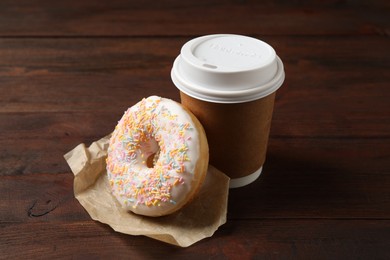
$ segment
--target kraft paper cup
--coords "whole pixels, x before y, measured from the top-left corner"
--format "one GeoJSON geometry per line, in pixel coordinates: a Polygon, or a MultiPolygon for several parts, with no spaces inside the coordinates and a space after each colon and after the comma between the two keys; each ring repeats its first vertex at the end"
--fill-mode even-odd
{"type": "Polygon", "coordinates": [[[172,81],[180,91],[181,103],[195,114],[204,127],[209,144],[210,156],[210,163],[226,174],[231,178],[230,187],[232,188],[244,186],[254,181],[259,177],[265,160],[268,140],[274,104],[275,92],[282,84],[285,76],[282,62],[270,45],[257,39],[245,36],[228,34],[218,34],[196,38],[186,43],[182,48],[180,54],[175,60],[171,73],[172,81]]]}

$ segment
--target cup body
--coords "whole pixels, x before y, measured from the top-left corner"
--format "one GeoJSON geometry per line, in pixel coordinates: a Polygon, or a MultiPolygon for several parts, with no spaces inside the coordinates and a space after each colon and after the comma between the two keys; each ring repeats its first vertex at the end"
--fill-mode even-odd
{"type": "Polygon", "coordinates": [[[276,91],[284,81],[284,75],[283,64],[270,45],[253,38],[237,35],[210,35],[194,39],[186,43],[182,48],[181,53],[175,61],[171,74],[173,82],[179,90],[182,104],[194,113],[204,127],[208,139],[210,155],[210,163],[231,178],[231,187],[239,187],[247,185],[257,179],[261,172],[265,160],[276,91]]]}

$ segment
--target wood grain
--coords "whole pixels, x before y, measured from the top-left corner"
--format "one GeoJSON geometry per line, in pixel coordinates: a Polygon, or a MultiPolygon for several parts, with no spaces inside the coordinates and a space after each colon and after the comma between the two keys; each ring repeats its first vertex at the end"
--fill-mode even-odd
{"type": "Polygon", "coordinates": [[[235,0],[227,1],[219,0],[207,1],[203,0],[179,2],[175,1],[166,1],[159,3],[150,0],[141,2],[121,0],[111,1],[86,1],[56,2],[45,0],[36,1],[20,0],[16,1],[9,0],[0,2],[0,16],[4,22],[0,23],[0,35],[7,36],[107,36],[163,36],[198,35],[225,32],[246,34],[275,35],[332,35],[371,34],[388,35],[390,23],[388,19],[389,4],[385,1],[373,1],[372,5],[365,1],[315,1],[304,1],[297,4],[280,1],[239,1],[235,0]]]}
{"type": "MultiPolygon", "coordinates": [[[[68,167],[63,159],[63,155],[82,142],[88,145],[113,131],[117,121],[121,114],[107,113],[97,115],[88,113],[84,114],[60,114],[56,113],[54,118],[48,114],[21,115],[16,119],[16,115],[4,117],[5,119],[0,121],[5,133],[0,140],[0,157],[2,161],[0,165],[0,175],[4,175],[40,173],[63,173],[69,171],[68,167]]],[[[302,163],[301,168],[305,168],[304,161],[309,165],[318,163],[317,170],[329,168],[338,173],[348,172],[367,173],[372,172],[382,174],[390,174],[390,139],[371,136],[363,136],[361,140],[357,134],[351,132],[351,137],[340,136],[320,137],[306,137],[290,135],[285,137],[283,132],[290,131],[291,126],[286,126],[285,121],[281,123],[275,122],[272,127],[267,161],[266,165],[271,165],[270,159],[274,160],[273,164],[277,165],[279,161],[285,163],[302,163]]],[[[302,129],[307,126],[299,125],[302,129]]]]}
{"type": "MultiPolygon", "coordinates": [[[[229,206],[228,220],[285,219],[374,219],[388,219],[390,215],[387,208],[390,198],[387,191],[390,181],[388,176],[373,173],[365,174],[341,174],[321,172],[300,174],[298,170],[283,171],[279,174],[268,167],[262,178],[259,182],[246,188],[245,192],[235,190],[231,191],[229,206]],[[375,190],[368,188],[366,182],[372,183],[376,188],[375,190]],[[353,190],[344,187],[354,186],[353,190]]],[[[9,193],[8,197],[1,198],[0,202],[2,206],[0,216],[3,222],[52,221],[90,220],[87,214],[73,196],[73,178],[71,174],[35,174],[31,177],[17,177],[1,176],[3,191],[9,193]]]]}
{"type": "Polygon", "coordinates": [[[211,238],[206,239],[188,248],[178,248],[144,237],[134,237],[113,232],[109,227],[96,222],[86,221],[59,222],[28,222],[20,224],[0,224],[3,234],[3,241],[0,245],[0,250],[4,258],[40,256],[51,258],[95,258],[102,259],[109,258],[114,255],[119,259],[159,259],[163,256],[172,259],[189,259],[210,258],[227,259],[287,258],[344,259],[370,258],[381,259],[390,253],[388,235],[390,231],[390,220],[356,220],[352,221],[340,220],[259,220],[257,221],[230,221],[211,238]],[[23,250],[20,250],[20,243],[24,243],[23,250]]]}
{"type": "Polygon", "coordinates": [[[136,1],[126,0],[94,1],[0,0],[0,259],[43,258],[108,259],[166,259],[390,259],[390,93],[389,2],[381,0],[367,1],[318,1],[244,0],[136,1]],[[170,80],[171,66],[184,43],[193,37],[213,33],[235,33],[253,36],[270,43],[284,62],[286,81],[277,93],[266,163],[259,180],[241,189],[230,189],[227,222],[213,236],[187,248],[176,248],[145,237],[137,237],[120,234],[103,224],[93,221],[73,196],[73,177],[63,155],[80,143],[89,144],[111,132],[125,109],[147,96],[156,95],[179,100],[179,93],[170,80]]]}
{"type": "MultiPolygon", "coordinates": [[[[96,118],[110,111],[117,119],[125,109],[144,97],[155,94],[178,100],[178,91],[173,85],[169,75],[172,64],[184,39],[149,39],[116,40],[98,39],[92,45],[89,39],[62,39],[2,40],[0,47],[0,71],[2,87],[0,91],[0,115],[19,121],[18,116],[27,117],[13,112],[39,112],[38,119],[49,115],[40,112],[87,112],[96,113],[96,118]]],[[[267,37],[266,41],[277,44],[279,54],[284,61],[287,75],[285,85],[278,91],[272,131],[273,136],[328,136],[344,137],[348,136],[389,137],[390,129],[390,113],[388,85],[390,77],[387,71],[390,64],[389,57],[388,39],[380,37],[354,37],[346,38],[308,37],[267,37]],[[305,50],[310,48],[310,53],[305,50]]],[[[88,116],[81,120],[89,121],[88,116]]]]}

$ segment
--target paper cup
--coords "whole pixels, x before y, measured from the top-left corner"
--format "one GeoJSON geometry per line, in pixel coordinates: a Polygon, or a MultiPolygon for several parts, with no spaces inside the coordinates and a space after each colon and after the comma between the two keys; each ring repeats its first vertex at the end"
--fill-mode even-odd
{"type": "Polygon", "coordinates": [[[256,180],[260,175],[265,159],[274,103],[275,92],[282,84],[284,80],[284,73],[283,64],[271,46],[264,42],[254,38],[244,36],[227,34],[202,36],[188,42],[182,47],[180,55],[175,60],[171,73],[172,80],[180,92],[182,104],[192,111],[197,117],[204,127],[209,144],[210,156],[210,163],[226,174],[231,178],[231,188],[244,186],[256,180]]]}

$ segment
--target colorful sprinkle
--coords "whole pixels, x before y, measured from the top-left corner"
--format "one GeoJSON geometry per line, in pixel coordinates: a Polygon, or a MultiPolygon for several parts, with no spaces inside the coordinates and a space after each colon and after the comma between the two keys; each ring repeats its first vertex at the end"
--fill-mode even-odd
{"type": "Polygon", "coordinates": [[[172,188],[185,182],[182,174],[193,174],[186,169],[191,165],[190,152],[190,143],[194,137],[193,128],[190,123],[179,119],[179,115],[172,112],[162,103],[162,98],[152,97],[143,100],[133,107],[128,109],[116,127],[110,142],[107,160],[106,158],[109,182],[114,194],[119,193],[123,198],[123,203],[132,208],[136,208],[140,205],[151,207],[159,207],[165,202],[173,205],[177,203],[172,197],[172,188]],[[149,160],[151,155],[155,155],[152,168],[148,168],[149,160]]]}

